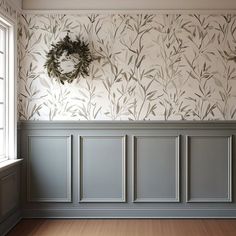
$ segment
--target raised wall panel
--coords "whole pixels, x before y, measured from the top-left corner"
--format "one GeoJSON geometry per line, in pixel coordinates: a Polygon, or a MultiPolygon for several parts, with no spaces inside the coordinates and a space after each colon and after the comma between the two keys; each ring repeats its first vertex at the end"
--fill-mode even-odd
{"type": "Polygon", "coordinates": [[[134,136],[133,139],[133,202],[179,202],[179,136],[134,136]]]}
{"type": "Polygon", "coordinates": [[[71,202],[71,136],[37,136],[28,136],[28,150],[27,173],[27,195],[28,201],[43,202],[71,202]]]}
{"type": "Polygon", "coordinates": [[[126,171],[125,167],[126,157],[126,145],[125,136],[84,136],[80,138],[80,194],[80,202],[125,202],[126,198],[125,193],[125,177],[126,171]]]}
{"type": "Polygon", "coordinates": [[[18,184],[17,173],[15,172],[13,172],[1,178],[0,183],[0,202],[1,200],[0,212],[1,216],[3,216],[10,212],[12,210],[18,205],[19,199],[19,188],[18,184]]]}
{"type": "Polygon", "coordinates": [[[232,137],[230,136],[188,136],[186,144],[187,144],[187,159],[186,163],[187,171],[186,170],[187,176],[187,202],[232,202],[232,192],[231,188],[232,182],[232,137]]]}

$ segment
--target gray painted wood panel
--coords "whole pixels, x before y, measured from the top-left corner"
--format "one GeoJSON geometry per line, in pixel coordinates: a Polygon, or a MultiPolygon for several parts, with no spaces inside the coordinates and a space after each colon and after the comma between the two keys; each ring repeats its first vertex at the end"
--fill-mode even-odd
{"type": "Polygon", "coordinates": [[[7,232],[13,227],[14,227],[21,217],[20,204],[20,196],[21,188],[20,190],[21,170],[21,161],[18,161],[5,166],[0,169],[0,235],[6,235],[7,232]]]}
{"type": "Polygon", "coordinates": [[[125,202],[125,146],[125,137],[117,136],[84,136],[80,138],[80,202],[125,202]]]}
{"type": "Polygon", "coordinates": [[[231,171],[232,165],[232,136],[188,136],[187,139],[187,202],[232,202],[232,193],[231,189],[232,177],[231,171]]]}
{"type": "MultiPolygon", "coordinates": [[[[27,190],[29,186],[24,190],[23,203],[24,216],[31,217],[69,217],[82,218],[99,217],[103,218],[122,217],[155,217],[159,218],[196,217],[236,217],[236,190],[232,183],[236,181],[236,175],[235,148],[236,122],[119,122],[36,122],[31,121],[21,123],[21,155],[24,159],[25,167],[29,165],[27,141],[29,136],[48,137],[45,143],[39,139],[40,148],[36,137],[31,152],[37,156],[48,155],[40,166],[36,165],[36,174],[41,175],[45,172],[44,162],[51,158],[55,161],[54,151],[42,151],[42,149],[55,149],[55,141],[51,136],[63,136],[64,142],[67,136],[73,135],[72,158],[72,170],[73,174],[69,179],[64,175],[68,165],[64,165],[61,177],[73,182],[73,195],[72,202],[59,202],[50,193],[42,198],[38,194],[36,202],[32,202],[27,199],[27,190]],[[133,136],[137,142],[133,147],[133,136]],[[51,202],[45,202],[49,195],[51,202]],[[200,174],[206,181],[198,178],[200,174]],[[135,166],[135,162],[140,164],[135,166]]],[[[35,176],[28,176],[28,184],[27,179],[23,174],[23,185],[29,185],[30,179],[35,176]]],[[[66,187],[64,187],[59,197],[68,196],[66,187]]],[[[58,169],[50,168],[53,176],[57,175],[58,169]]],[[[66,152],[60,152],[60,158],[67,156],[66,152]]],[[[50,183],[50,176],[44,175],[44,183],[48,178],[50,183]]]]}
{"type": "Polygon", "coordinates": [[[133,186],[133,202],[179,202],[179,137],[173,136],[135,136],[133,139],[133,149],[133,179],[134,177],[133,186]]]}
{"type": "Polygon", "coordinates": [[[62,136],[34,135],[36,136],[28,135],[28,149],[27,172],[27,193],[28,201],[43,202],[71,202],[71,136],[67,136],[61,135],[62,136]]]}
{"type": "Polygon", "coordinates": [[[0,183],[0,199],[1,203],[0,210],[1,217],[3,217],[4,216],[15,208],[16,208],[19,202],[19,186],[17,176],[18,175],[16,171],[13,171],[13,172],[1,178],[0,183]]]}

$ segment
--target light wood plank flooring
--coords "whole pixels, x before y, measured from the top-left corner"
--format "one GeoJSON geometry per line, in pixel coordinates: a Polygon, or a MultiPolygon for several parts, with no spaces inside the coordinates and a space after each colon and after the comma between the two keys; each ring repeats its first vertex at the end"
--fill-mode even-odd
{"type": "Polygon", "coordinates": [[[140,219],[136,220],[132,219],[123,220],[125,219],[117,220],[118,219],[110,220],[75,220],[37,219],[26,219],[28,220],[23,220],[14,227],[7,236],[236,236],[236,220],[211,220],[197,219],[189,220],[191,219],[181,220],[151,219],[146,220],[140,219]]]}

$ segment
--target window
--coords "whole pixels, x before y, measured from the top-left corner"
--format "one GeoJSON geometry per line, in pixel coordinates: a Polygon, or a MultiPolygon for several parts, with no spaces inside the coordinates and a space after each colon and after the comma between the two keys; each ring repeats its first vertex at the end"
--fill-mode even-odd
{"type": "Polygon", "coordinates": [[[16,143],[16,138],[15,105],[15,64],[16,66],[14,51],[15,51],[14,32],[14,24],[4,18],[0,16],[0,161],[8,159],[15,159],[16,143]]]}
{"type": "Polygon", "coordinates": [[[5,156],[6,138],[6,102],[5,96],[6,90],[5,92],[6,72],[6,44],[7,38],[6,40],[7,35],[6,26],[5,28],[1,21],[0,24],[0,71],[0,145],[0,158],[6,157],[5,156]]]}

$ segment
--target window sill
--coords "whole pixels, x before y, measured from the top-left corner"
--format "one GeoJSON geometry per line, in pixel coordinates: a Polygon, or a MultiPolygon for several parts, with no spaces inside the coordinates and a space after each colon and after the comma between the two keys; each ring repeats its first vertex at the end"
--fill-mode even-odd
{"type": "Polygon", "coordinates": [[[1,172],[11,167],[16,165],[21,164],[21,161],[22,163],[23,159],[15,159],[13,160],[7,160],[0,163],[0,172],[1,172]]]}

